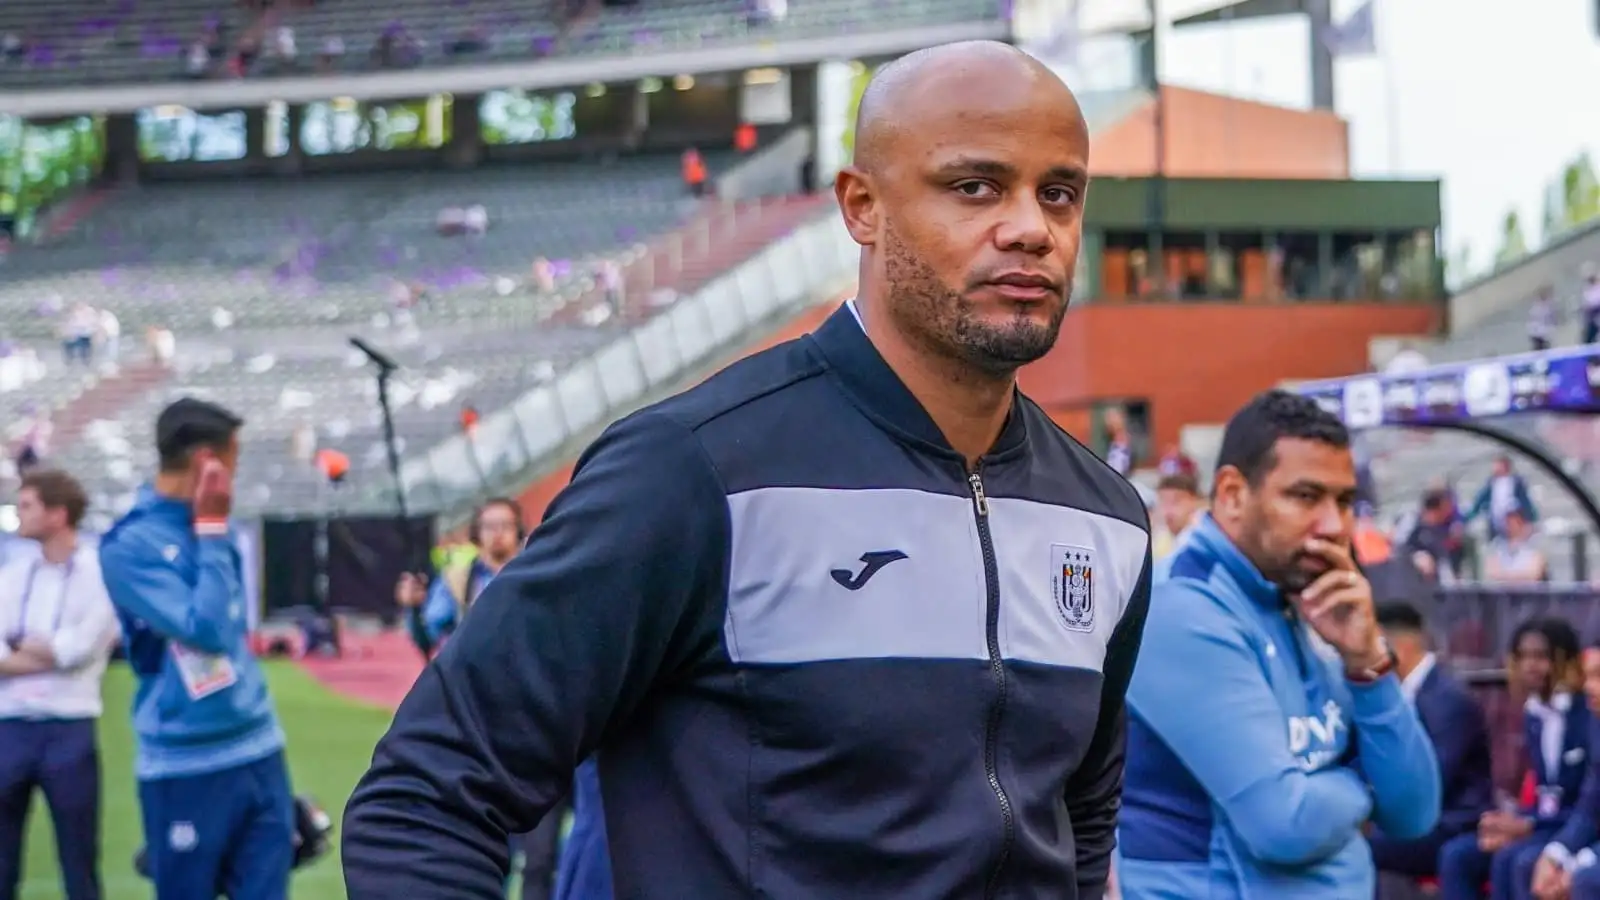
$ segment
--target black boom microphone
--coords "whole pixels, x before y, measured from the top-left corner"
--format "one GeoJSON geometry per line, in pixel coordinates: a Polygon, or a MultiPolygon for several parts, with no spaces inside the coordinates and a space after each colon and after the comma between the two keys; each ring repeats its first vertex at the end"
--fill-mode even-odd
{"type": "Polygon", "coordinates": [[[378,350],[361,338],[356,336],[349,337],[349,343],[365,355],[383,371],[390,372],[397,370],[401,367],[388,355],[378,350]]]}
{"type": "MultiPolygon", "coordinates": [[[[418,555],[410,521],[406,491],[401,468],[399,450],[388,389],[390,376],[401,367],[390,357],[359,337],[351,335],[349,343],[365,355],[376,368],[377,394],[381,414],[384,440],[388,465],[394,484],[396,510],[399,519],[403,571],[415,571],[418,555]]],[[[420,619],[421,609],[410,609],[411,617],[420,619]]],[[[431,648],[422,648],[425,659],[429,657],[431,648]]]]}

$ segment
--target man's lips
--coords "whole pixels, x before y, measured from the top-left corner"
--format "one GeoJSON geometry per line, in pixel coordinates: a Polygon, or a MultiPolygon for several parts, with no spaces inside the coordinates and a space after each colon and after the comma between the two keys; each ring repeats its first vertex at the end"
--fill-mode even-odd
{"type": "Polygon", "coordinates": [[[1030,273],[1007,273],[992,279],[987,282],[996,292],[1009,298],[1023,300],[1040,300],[1060,294],[1057,280],[1042,275],[1030,273]]]}

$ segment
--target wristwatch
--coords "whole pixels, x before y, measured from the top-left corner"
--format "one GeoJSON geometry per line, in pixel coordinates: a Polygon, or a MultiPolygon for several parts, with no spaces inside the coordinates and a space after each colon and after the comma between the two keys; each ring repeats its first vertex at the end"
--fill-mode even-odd
{"type": "Polygon", "coordinates": [[[1346,669],[1346,679],[1354,683],[1361,684],[1371,684],[1393,671],[1397,665],[1397,656],[1386,640],[1380,639],[1385,654],[1375,666],[1360,670],[1346,669]]]}

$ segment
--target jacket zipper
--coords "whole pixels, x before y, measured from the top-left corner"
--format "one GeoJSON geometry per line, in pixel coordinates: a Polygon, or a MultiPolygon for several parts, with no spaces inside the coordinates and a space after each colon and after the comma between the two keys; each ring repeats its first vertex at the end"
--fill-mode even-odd
{"type": "Polygon", "coordinates": [[[976,469],[968,477],[983,560],[987,603],[986,618],[986,638],[990,672],[996,687],[996,696],[987,719],[985,738],[985,768],[990,787],[998,801],[1002,815],[1003,837],[999,855],[988,880],[985,896],[991,898],[996,895],[1001,883],[1001,877],[1014,841],[1015,825],[1013,807],[998,775],[998,753],[999,727],[1007,696],[1007,685],[1003,659],[998,639],[1000,600],[998,566],[989,523],[989,506],[980,474],[976,469]]]}

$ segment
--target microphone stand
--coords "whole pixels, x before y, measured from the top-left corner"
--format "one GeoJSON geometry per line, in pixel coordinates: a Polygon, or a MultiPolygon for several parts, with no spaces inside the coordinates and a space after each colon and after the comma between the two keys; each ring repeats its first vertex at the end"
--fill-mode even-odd
{"type": "MultiPolygon", "coordinates": [[[[359,337],[351,336],[349,343],[364,354],[375,367],[378,399],[388,466],[394,486],[396,511],[400,520],[402,556],[405,564],[402,570],[410,572],[417,557],[414,536],[410,522],[407,494],[401,468],[399,450],[389,392],[390,377],[400,367],[393,359],[376,349],[359,337]]],[[[422,626],[422,607],[414,607],[409,610],[413,635],[423,645],[428,643],[425,639],[426,631],[422,626]]],[[[425,659],[431,658],[432,646],[420,646],[425,659]]]]}

